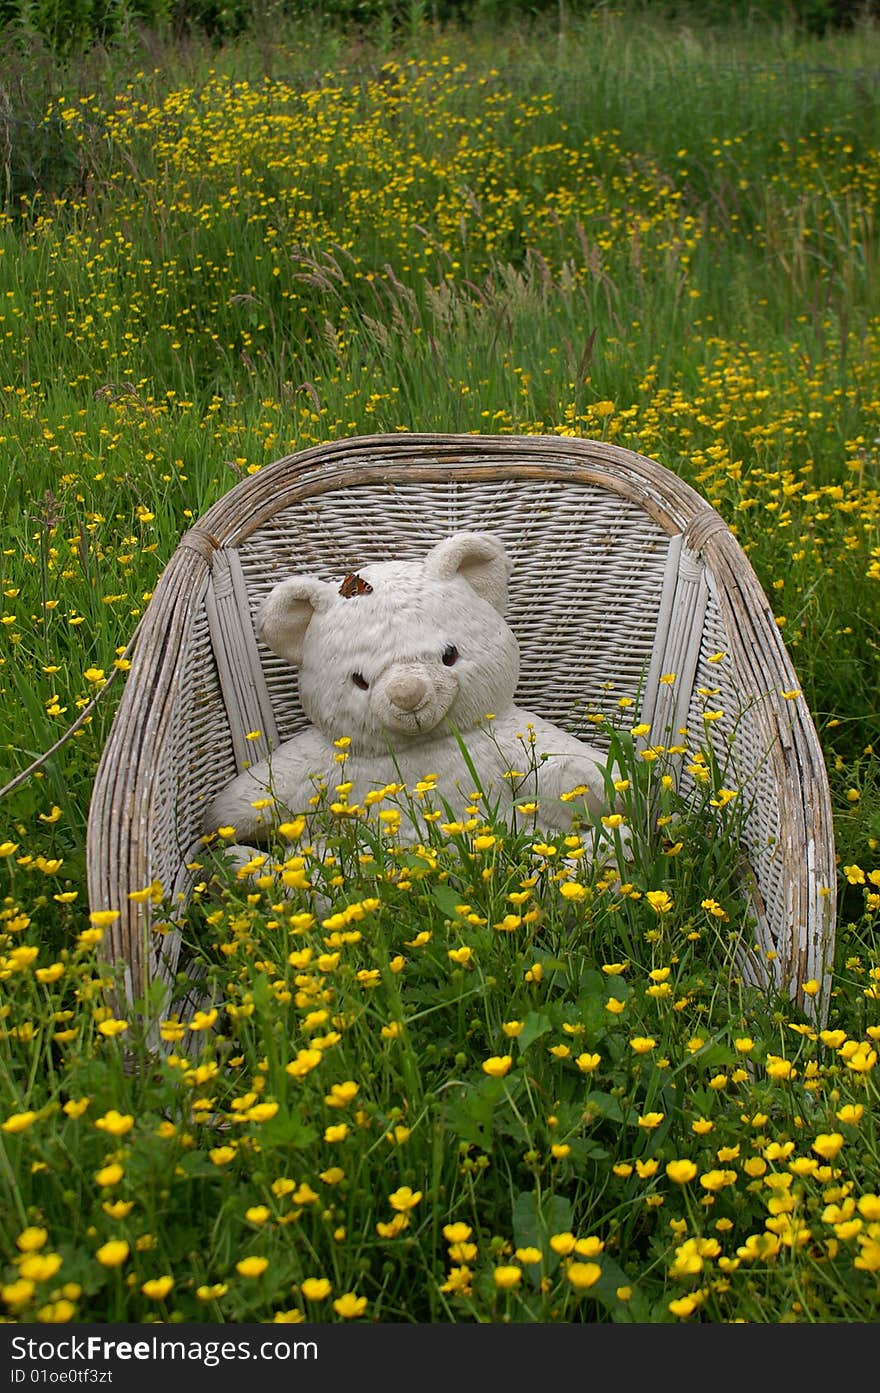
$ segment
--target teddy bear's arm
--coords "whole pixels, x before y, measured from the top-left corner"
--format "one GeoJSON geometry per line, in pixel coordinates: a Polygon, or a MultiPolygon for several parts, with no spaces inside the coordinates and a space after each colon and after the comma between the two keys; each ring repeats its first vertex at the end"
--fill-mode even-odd
{"type": "Polygon", "coordinates": [[[573,816],[585,807],[591,816],[600,816],[609,810],[598,752],[592,753],[585,746],[584,751],[562,755],[549,754],[539,774],[539,800],[543,816],[549,824],[565,830],[570,826],[573,816]]]}
{"type": "Polygon", "coordinates": [[[239,839],[252,840],[266,837],[273,826],[307,811],[320,783],[327,783],[333,766],[333,749],[318,731],[310,728],[280,746],[269,759],[260,761],[238,775],[217,795],[209,806],[205,822],[206,831],[214,831],[221,826],[234,827],[239,839]]]}
{"type": "Polygon", "coordinates": [[[260,802],[270,796],[268,761],[262,761],[241,773],[220,791],[210,804],[205,819],[205,830],[210,833],[221,827],[233,827],[239,838],[250,840],[266,834],[274,822],[274,814],[271,807],[260,809],[254,808],[254,802],[260,802]]]}
{"type": "Polygon", "coordinates": [[[610,811],[603,766],[605,757],[601,751],[533,713],[515,708],[497,724],[498,750],[510,767],[520,771],[520,781],[508,784],[511,795],[519,799],[537,798],[539,823],[549,831],[568,831],[575,815],[583,816],[585,807],[589,815],[596,817],[610,811]]]}

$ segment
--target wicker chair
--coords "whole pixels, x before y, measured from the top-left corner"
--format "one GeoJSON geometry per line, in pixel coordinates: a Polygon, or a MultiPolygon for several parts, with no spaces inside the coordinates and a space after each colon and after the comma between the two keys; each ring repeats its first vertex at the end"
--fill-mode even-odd
{"type": "Polygon", "coordinates": [[[156,978],[170,984],[181,969],[179,930],[151,931],[153,907],[128,896],[156,881],[183,907],[198,877],[204,807],[247,758],[261,758],[304,725],[292,670],[255,640],[251,615],[275,581],[297,571],[314,571],[331,579],[375,559],[420,555],[453,530],[492,530],[502,537],[514,562],[508,618],[522,646],[518,702],[597,743],[586,715],[632,698],[625,722],[648,721],[655,741],[686,726],[703,736],[701,687],[717,690],[710,702],[726,714],[708,729],[719,750],[733,753],[732,778],[752,792],[744,839],[749,864],[743,884],[754,910],[762,953],[743,952],[741,966],[746,979],[762,984],[768,971],[809,1013],[822,1015],[834,944],[835,864],[828,784],[820,746],[805,701],[781,696],[798,685],[770,606],[742,549],[718,513],[679,477],[645,457],[608,444],[573,438],[399,434],[340,440],[279,460],[231,488],[181,540],[146,611],[130,674],[97,773],[88,826],[88,882],[91,907],[119,909],[107,946],[130,999],[138,999],[156,978]],[[811,977],[823,984],[818,1006],[801,989],[811,977]]]}

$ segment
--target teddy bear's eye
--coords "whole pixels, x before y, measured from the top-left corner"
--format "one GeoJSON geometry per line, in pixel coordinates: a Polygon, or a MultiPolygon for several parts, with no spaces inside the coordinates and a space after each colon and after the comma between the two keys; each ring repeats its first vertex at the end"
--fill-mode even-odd
{"type": "Polygon", "coordinates": [[[454,645],[448,645],[445,649],[442,655],[442,660],[443,664],[450,667],[455,664],[459,657],[459,653],[457,649],[454,645]]]}
{"type": "Polygon", "coordinates": [[[369,684],[362,674],[356,672],[352,674],[352,680],[354,684],[362,690],[366,690],[369,688],[369,684]]]}

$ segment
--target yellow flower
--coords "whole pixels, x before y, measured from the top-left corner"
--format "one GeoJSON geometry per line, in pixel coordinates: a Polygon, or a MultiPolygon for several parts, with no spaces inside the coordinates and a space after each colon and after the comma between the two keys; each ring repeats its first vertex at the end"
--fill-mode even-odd
{"type": "Polygon", "coordinates": [[[201,1284],[196,1290],[195,1294],[197,1298],[202,1301],[217,1300],[228,1292],[228,1284],[222,1283],[217,1283],[212,1285],[201,1284]]]}
{"type": "Polygon", "coordinates": [[[217,1148],[210,1149],[208,1153],[210,1159],[214,1165],[219,1167],[229,1163],[233,1160],[236,1154],[235,1146],[225,1145],[217,1148]]]}
{"type": "Polygon", "coordinates": [[[860,1123],[864,1115],[864,1106],[861,1104],[846,1104],[839,1109],[835,1114],[838,1120],[843,1123],[853,1125],[860,1123]]]}
{"type": "Polygon", "coordinates": [[[541,1250],[535,1247],[525,1247],[516,1249],[515,1256],[518,1261],[526,1265],[534,1265],[540,1263],[542,1259],[542,1255],[541,1250]]]}
{"type": "Polygon", "coordinates": [[[0,1299],[14,1310],[25,1306],[29,1303],[35,1292],[35,1285],[32,1281],[21,1278],[14,1282],[6,1285],[0,1285],[0,1299]]]}
{"type": "Polygon", "coordinates": [[[676,1184],[687,1184],[696,1177],[698,1168],[695,1163],[688,1159],[671,1160],[666,1166],[666,1175],[676,1184]]]}
{"type": "Polygon", "coordinates": [[[317,1202],[319,1198],[318,1192],[317,1194],[307,1182],[302,1182],[293,1193],[292,1198],[292,1202],[296,1205],[303,1206],[317,1202]]]}
{"type": "Polygon", "coordinates": [[[218,1011],[215,1007],[208,1011],[201,1010],[197,1010],[188,1025],[190,1031],[197,1032],[210,1029],[215,1023],[218,1017],[218,1011]]]}
{"type": "Polygon", "coordinates": [[[94,1123],[95,1127],[114,1136],[123,1136],[134,1126],[134,1116],[126,1114],[120,1114],[116,1109],[111,1109],[101,1117],[97,1118],[94,1123]]]}
{"type": "Polygon", "coordinates": [[[266,1205],[256,1205],[248,1208],[245,1212],[245,1218],[250,1222],[259,1225],[266,1223],[271,1216],[271,1211],[266,1205]]]}
{"type": "Polygon", "coordinates": [[[16,1245],[22,1253],[31,1253],[37,1251],[44,1246],[48,1239],[48,1232],[45,1228],[31,1226],[26,1228],[21,1232],[16,1240],[16,1245]]]}
{"type": "Polygon", "coordinates": [[[648,1053],[655,1048],[657,1041],[652,1037],[632,1037],[629,1042],[631,1048],[635,1054],[644,1054],[648,1053]]]}
{"type": "Polygon", "coordinates": [[[848,1068],[859,1073],[869,1073],[877,1062],[877,1052],[865,1042],[861,1042],[853,1052],[845,1057],[845,1062],[848,1068]]]}
{"type": "Polygon", "coordinates": [[[586,1263],[575,1262],[570,1264],[566,1270],[566,1276],[576,1291],[584,1291],[593,1286],[601,1278],[602,1270],[598,1264],[590,1262],[586,1263]]]}
{"type": "Polygon", "coordinates": [[[500,1265],[494,1269],[494,1279],[496,1287],[501,1290],[512,1290],[520,1284],[522,1276],[521,1268],[511,1265],[500,1265]]]}
{"type": "Polygon", "coordinates": [[[126,1218],[134,1207],[134,1201],[123,1201],[121,1200],[113,1201],[106,1200],[102,1202],[102,1209],[110,1218],[120,1220],[126,1218]]]}
{"type": "Polygon", "coordinates": [[[601,1253],[604,1249],[605,1243],[595,1235],[590,1235],[582,1239],[576,1241],[574,1250],[580,1257],[594,1257],[601,1253]]]}
{"type": "Polygon", "coordinates": [[[339,1166],[333,1166],[319,1173],[319,1178],[324,1183],[331,1186],[340,1183],[344,1176],[344,1172],[339,1166]]]}
{"type": "Polygon", "coordinates": [[[365,1311],[367,1304],[367,1297],[358,1296],[352,1292],[347,1292],[333,1302],[333,1308],[342,1319],[352,1319],[361,1316],[365,1311]]]}
{"type": "Polygon", "coordinates": [[[451,961],[459,965],[465,965],[470,962],[474,951],[471,946],[465,945],[458,948],[448,950],[447,955],[451,961]]]}
{"type": "Polygon", "coordinates": [[[713,1169],[700,1176],[700,1183],[708,1192],[716,1192],[728,1186],[735,1184],[737,1178],[735,1171],[713,1169]]]}
{"type": "Polygon", "coordinates": [[[679,1318],[686,1318],[691,1315],[698,1307],[700,1303],[698,1298],[698,1294],[691,1294],[678,1298],[674,1299],[668,1303],[668,1308],[671,1313],[679,1318]]]}
{"type": "Polygon", "coordinates": [[[668,892],[661,890],[656,891],[650,891],[646,893],[645,898],[655,912],[660,915],[669,912],[673,907],[673,902],[668,892]]]}
{"type": "Polygon", "coordinates": [[[186,1027],[179,1021],[175,1019],[169,1019],[160,1023],[159,1029],[162,1040],[171,1043],[179,1042],[184,1036],[186,1032],[186,1027]]]}
{"type": "Polygon", "coordinates": [[[161,1300],[165,1298],[174,1286],[174,1279],[169,1275],[164,1275],[158,1278],[149,1279],[142,1284],[141,1291],[149,1300],[161,1300]]]}
{"type": "Polygon", "coordinates": [[[341,1124],[328,1126],[324,1132],[324,1140],[329,1143],[335,1143],[344,1141],[348,1134],[350,1129],[348,1124],[344,1123],[341,1124]]]}
{"type": "Polygon", "coordinates": [[[871,1224],[880,1222],[880,1196],[873,1194],[864,1194],[858,1199],[857,1206],[860,1215],[871,1224]]]}
{"type": "Polygon", "coordinates": [[[37,1282],[51,1280],[59,1270],[62,1265],[62,1257],[56,1253],[32,1253],[24,1256],[19,1262],[19,1275],[25,1279],[37,1282]]]}
{"type": "Polygon", "coordinates": [[[503,1078],[510,1070],[513,1064],[512,1056],[508,1055],[502,1056],[494,1056],[489,1058],[482,1063],[482,1068],[485,1073],[494,1078],[503,1078]]]}
{"type": "Polygon", "coordinates": [[[313,1048],[304,1048],[298,1050],[296,1058],[288,1063],[285,1067],[287,1073],[295,1077],[301,1077],[307,1074],[321,1062],[322,1056],[320,1050],[313,1048]]]}
{"type": "Polygon", "coordinates": [[[109,1240],[98,1249],[95,1255],[98,1261],[104,1266],[110,1268],[118,1267],[126,1261],[130,1252],[130,1246],[126,1240],[109,1240]]]}
{"type": "Polygon", "coordinates": [[[331,1282],[325,1278],[305,1278],[300,1285],[300,1290],[305,1299],[311,1301],[320,1301],[326,1299],[330,1294],[332,1290],[331,1282]]]}
{"type": "Polygon", "coordinates": [[[824,1160],[831,1161],[836,1157],[844,1145],[845,1140],[842,1134],[836,1132],[829,1134],[818,1134],[812,1145],[811,1149],[824,1160]]]}
{"type": "Polygon", "coordinates": [[[12,1114],[0,1125],[0,1130],[8,1134],[16,1134],[26,1131],[38,1118],[37,1112],[31,1110],[12,1114]]]}
{"type": "Polygon", "coordinates": [[[869,1239],[863,1242],[860,1252],[853,1260],[853,1265],[858,1269],[875,1273],[880,1271],[880,1241],[869,1239]]]}
{"type": "Polygon", "coordinates": [[[585,886],[577,882],[568,881],[563,883],[560,887],[560,893],[564,899],[574,902],[579,902],[584,900],[587,896],[588,892],[585,886]]]}
{"type": "Polygon", "coordinates": [[[766,1059],[765,1068],[768,1075],[771,1079],[782,1080],[795,1077],[797,1072],[790,1061],[780,1056],[768,1054],[766,1059]]]}
{"type": "Polygon", "coordinates": [[[330,1093],[323,1098],[326,1105],[335,1108],[342,1108],[352,1101],[360,1089],[356,1082],[350,1080],[340,1083],[331,1085],[330,1093]]]}
{"type": "Polygon", "coordinates": [[[71,1321],[76,1313],[76,1308],[72,1301],[62,1298],[40,1308],[37,1313],[37,1320],[41,1323],[66,1323],[71,1321]]]}
{"type": "Polygon", "coordinates": [[[94,928],[102,929],[116,922],[120,915],[120,911],[115,909],[100,910],[92,911],[89,916],[89,921],[94,928]]]}
{"type": "Polygon", "coordinates": [[[595,1071],[599,1066],[601,1062],[601,1056],[597,1053],[583,1053],[576,1057],[575,1061],[579,1070],[585,1073],[590,1073],[595,1071]]]}
{"type": "Polygon", "coordinates": [[[301,816],[296,819],[279,824],[277,829],[279,836],[286,840],[291,841],[296,840],[301,836],[306,824],[304,817],[301,816]]]}
{"type": "Polygon", "coordinates": [[[638,1125],[647,1130],[652,1130],[660,1126],[666,1115],[660,1112],[651,1112],[638,1117],[638,1125]]]}
{"type": "Polygon", "coordinates": [[[124,1174],[124,1168],[117,1162],[113,1162],[100,1169],[95,1175],[95,1181],[101,1187],[111,1187],[119,1183],[124,1174]]]}
{"type": "Polygon", "coordinates": [[[243,1259],[236,1263],[236,1269],[241,1276],[248,1278],[258,1278],[264,1273],[269,1265],[269,1259],[262,1256],[253,1255],[243,1259]]]}
{"type": "Polygon", "coordinates": [[[120,1019],[116,1019],[111,1017],[101,1022],[98,1026],[98,1031],[107,1038],[112,1038],[124,1032],[128,1029],[128,1023],[120,1019]]]}
{"type": "Polygon", "coordinates": [[[423,1192],[419,1190],[414,1192],[409,1186],[402,1186],[389,1196],[389,1202],[392,1208],[399,1212],[405,1212],[418,1205],[423,1197],[423,1192]]]}
{"type": "Polygon", "coordinates": [[[243,1112],[242,1116],[245,1120],[260,1123],[267,1121],[276,1115],[279,1110],[279,1103],[268,1100],[257,1104],[243,1112]]]}
{"type": "Polygon", "coordinates": [[[444,1226],[442,1231],[444,1236],[450,1244],[454,1244],[464,1242],[471,1236],[472,1228],[468,1225],[460,1221],[444,1226]]]}
{"type": "Polygon", "coordinates": [[[66,969],[63,963],[57,962],[45,968],[40,968],[35,970],[35,975],[38,981],[44,985],[49,985],[60,979],[64,974],[66,969]]]}

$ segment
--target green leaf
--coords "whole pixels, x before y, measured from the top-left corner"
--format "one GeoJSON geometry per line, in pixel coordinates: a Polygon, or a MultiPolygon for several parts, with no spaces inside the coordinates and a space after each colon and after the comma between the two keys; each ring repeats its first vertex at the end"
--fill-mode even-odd
{"type": "Polygon", "coordinates": [[[186,1152],[177,1163],[178,1172],[182,1172],[190,1179],[209,1179],[217,1180],[219,1175],[218,1169],[202,1150],[186,1152]]]}
{"type": "Polygon", "coordinates": [[[613,1121],[622,1123],[625,1118],[618,1099],[607,1093],[600,1091],[589,1092],[584,1100],[584,1109],[588,1108],[603,1117],[613,1121]]]}
{"type": "Polygon", "coordinates": [[[280,1109],[277,1114],[267,1122],[260,1124],[257,1135],[262,1150],[283,1146],[288,1147],[305,1148],[315,1141],[318,1135],[318,1129],[303,1122],[296,1113],[280,1109]]]}
{"type": "Polygon", "coordinates": [[[588,1160],[607,1160],[609,1156],[607,1149],[597,1142],[586,1138],[572,1138],[569,1144],[571,1148],[570,1159],[575,1162],[582,1163],[588,1160]]]}
{"type": "Polygon", "coordinates": [[[459,1096],[448,1103],[445,1115],[446,1123],[456,1136],[487,1151],[491,1151],[495,1108],[504,1091],[503,1080],[488,1079],[475,1086],[468,1086],[459,1096]]]}
{"type": "Polygon", "coordinates": [[[586,969],[581,975],[578,984],[579,993],[578,1006],[592,998],[599,998],[602,1006],[609,995],[609,979],[606,975],[595,969],[586,969]]]}
{"type": "Polygon", "coordinates": [[[611,1314],[614,1320],[620,1322],[647,1321],[647,1300],[617,1261],[609,1257],[603,1252],[595,1259],[602,1267],[602,1275],[590,1292],[611,1314]],[[628,1302],[623,1303],[617,1295],[618,1288],[630,1287],[633,1293],[628,1302]]]}
{"type": "MultiPolygon", "coordinates": [[[[572,1206],[568,1199],[557,1194],[541,1197],[537,1191],[520,1192],[514,1203],[512,1215],[512,1226],[515,1247],[536,1247],[545,1255],[545,1270],[549,1274],[559,1265],[560,1257],[549,1247],[549,1238],[555,1234],[572,1231],[572,1206]]],[[[541,1270],[537,1265],[528,1269],[530,1277],[536,1283],[540,1280],[541,1270]]]]}
{"type": "Polygon", "coordinates": [[[525,1018],[523,1029],[517,1038],[517,1042],[520,1053],[524,1052],[532,1042],[545,1034],[552,1029],[552,1023],[548,1015],[543,1012],[529,1012],[525,1018]]]}
{"type": "Polygon", "coordinates": [[[457,918],[456,907],[462,903],[462,896],[460,892],[445,884],[436,884],[431,886],[431,896],[446,918],[457,918]]]}

